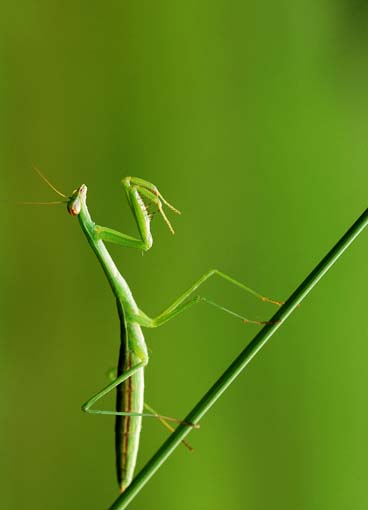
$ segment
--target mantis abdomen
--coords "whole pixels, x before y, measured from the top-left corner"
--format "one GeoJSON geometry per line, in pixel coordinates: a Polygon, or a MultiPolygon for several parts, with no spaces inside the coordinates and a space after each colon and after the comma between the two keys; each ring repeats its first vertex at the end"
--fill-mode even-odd
{"type": "MultiPolygon", "coordinates": [[[[119,487],[122,493],[128,487],[133,478],[139,446],[141,428],[142,424],[142,416],[125,416],[117,415],[115,425],[116,470],[119,487]]],[[[142,414],[144,405],[144,367],[137,370],[134,374],[116,388],[117,392],[116,403],[116,411],[121,412],[142,414]]],[[[121,324],[121,340],[117,376],[118,377],[138,364],[143,360],[129,347],[130,327],[126,328],[125,322],[123,316],[119,313],[121,324]]],[[[137,334],[136,327],[134,332],[135,340],[137,334]]],[[[143,337],[140,327],[138,333],[143,337]]]]}

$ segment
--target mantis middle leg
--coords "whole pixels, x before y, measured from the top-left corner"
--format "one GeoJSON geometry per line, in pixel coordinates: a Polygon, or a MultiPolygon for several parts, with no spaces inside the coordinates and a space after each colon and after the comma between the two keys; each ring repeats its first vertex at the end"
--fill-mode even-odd
{"type": "Polygon", "coordinates": [[[197,280],[167,308],[160,314],[153,318],[146,316],[143,312],[137,317],[137,321],[142,326],[154,328],[158,327],[167,322],[195,304],[202,302],[206,303],[242,320],[246,323],[263,324],[270,323],[266,321],[258,321],[249,319],[210,300],[202,296],[198,295],[191,298],[190,297],[200,286],[213,276],[216,275],[247,292],[264,302],[268,302],[279,306],[284,303],[269,298],[255,291],[237,280],[222,272],[216,269],[211,269],[205,273],[197,280]]]}

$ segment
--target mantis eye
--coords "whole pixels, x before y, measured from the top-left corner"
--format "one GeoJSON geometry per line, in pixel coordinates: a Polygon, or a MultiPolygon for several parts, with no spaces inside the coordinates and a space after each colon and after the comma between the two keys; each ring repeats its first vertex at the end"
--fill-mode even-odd
{"type": "Polygon", "coordinates": [[[80,214],[81,208],[81,201],[78,195],[76,198],[71,197],[73,198],[67,203],[67,209],[70,215],[74,216],[78,216],[80,214]]]}
{"type": "Polygon", "coordinates": [[[78,189],[74,190],[72,194],[67,203],[67,209],[70,215],[74,216],[78,216],[80,214],[82,207],[83,203],[85,203],[86,199],[87,189],[86,185],[82,184],[78,189]]]}

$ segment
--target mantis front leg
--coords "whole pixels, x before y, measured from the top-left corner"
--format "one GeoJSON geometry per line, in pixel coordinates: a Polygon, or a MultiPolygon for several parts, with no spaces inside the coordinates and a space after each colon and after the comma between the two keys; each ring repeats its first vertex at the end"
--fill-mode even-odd
{"type": "Polygon", "coordinates": [[[151,218],[142,197],[144,197],[157,206],[159,212],[168,226],[171,232],[174,233],[173,228],[166,215],[163,208],[164,204],[176,213],[181,213],[167,201],[158,190],[156,186],[142,179],[134,177],[126,177],[121,181],[126,193],[128,201],[139,230],[140,238],[135,238],[127,235],[115,230],[97,225],[95,227],[95,237],[104,241],[135,248],[145,251],[149,250],[153,243],[152,235],[150,229],[150,222],[151,218]]]}

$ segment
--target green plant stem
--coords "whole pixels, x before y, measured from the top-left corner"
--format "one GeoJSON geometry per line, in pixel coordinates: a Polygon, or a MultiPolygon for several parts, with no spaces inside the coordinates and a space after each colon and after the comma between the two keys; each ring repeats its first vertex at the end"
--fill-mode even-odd
{"type": "MultiPolygon", "coordinates": [[[[241,372],[301,302],[349,246],[368,224],[368,208],[365,211],[293,293],[269,321],[273,324],[266,324],[260,331],[195,406],[183,421],[189,423],[197,424],[234,380],[238,377],[241,372]]],[[[179,425],[138,474],[124,493],[120,495],[108,510],[123,510],[131,502],[157,470],[167,459],[184,438],[189,434],[192,429],[185,425],[179,425]]]]}

